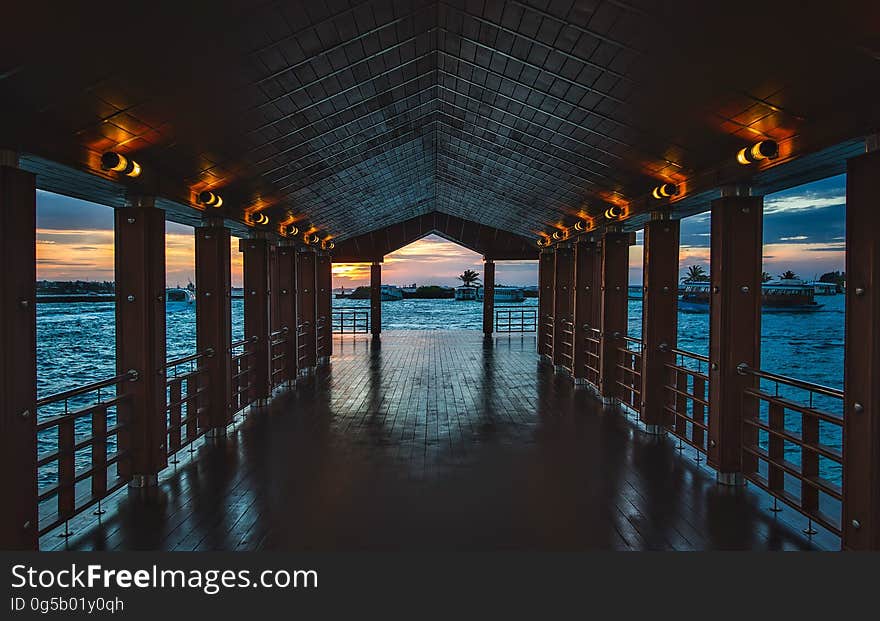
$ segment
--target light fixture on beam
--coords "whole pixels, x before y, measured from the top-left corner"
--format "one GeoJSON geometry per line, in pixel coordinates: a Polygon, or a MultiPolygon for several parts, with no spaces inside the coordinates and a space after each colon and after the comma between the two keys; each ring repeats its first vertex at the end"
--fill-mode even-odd
{"type": "Polygon", "coordinates": [[[589,223],[584,220],[578,220],[574,225],[574,229],[579,232],[583,232],[587,231],[590,227],[589,223]]]}
{"type": "Polygon", "coordinates": [[[253,224],[262,225],[268,224],[270,220],[268,216],[262,213],[257,213],[251,216],[251,221],[253,224]]]}
{"type": "Polygon", "coordinates": [[[539,247],[548,247],[551,243],[551,242],[550,238],[544,235],[537,237],[537,242],[536,242],[539,247]]]}
{"type": "Polygon", "coordinates": [[[679,191],[677,184],[665,183],[654,188],[651,195],[656,199],[668,198],[677,195],[679,191]]]}
{"type": "Polygon", "coordinates": [[[299,234],[299,228],[292,224],[291,225],[287,225],[284,230],[285,234],[288,236],[294,237],[299,234]]]}
{"type": "Polygon", "coordinates": [[[563,229],[559,229],[555,231],[554,231],[552,235],[553,239],[557,240],[558,241],[565,239],[567,236],[567,230],[563,229]]]}
{"type": "Polygon", "coordinates": [[[141,167],[136,161],[116,152],[106,152],[101,157],[101,165],[102,169],[120,173],[126,176],[134,178],[139,176],[142,171],[141,167]]]}
{"type": "Polygon", "coordinates": [[[331,250],[335,247],[335,243],[331,240],[328,239],[321,242],[321,246],[322,250],[331,250]]]}
{"type": "Polygon", "coordinates": [[[615,220],[621,217],[622,213],[622,209],[617,206],[612,206],[605,210],[604,215],[606,219],[611,220],[615,220]]]}
{"type": "Polygon", "coordinates": [[[222,206],[224,200],[217,194],[210,191],[201,191],[198,196],[198,202],[208,207],[218,208],[222,206]]]}
{"type": "Polygon", "coordinates": [[[754,144],[750,147],[746,147],[740,150],[737,154],[737,160],[739,164],[746,165],[754,163],[764,159],[775,159],[778,155],[778,145],[776,141],[770,140],[764,140],[754,144]]]}
{"type": "Polygon", "coordinates": [[[303,240],[306,245],[309,245],[317,243],[320,241],[320,237],[317,233],[311,232],[305,232],[303,235],[303,240]]]}

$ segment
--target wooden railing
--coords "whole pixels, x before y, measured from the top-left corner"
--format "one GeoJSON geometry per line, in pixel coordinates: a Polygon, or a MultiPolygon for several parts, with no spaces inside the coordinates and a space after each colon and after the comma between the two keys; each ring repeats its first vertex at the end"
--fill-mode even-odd
{"type": "Polygon", "coordinates": [[[642,341],[625,335],[616,335],[622,344],[617,347],[618,358],[616,364],[618,375],[616,381],[620,389],[619,394],[621,403],[636,412],[641,412],[642,372],[642,341]]]}
{"type": "Polygon", "coordinates": [[[806,516],[811,522],[805,532],[811,535],[813,520],[837,535],[841,535],[842,486],[835,481],[841,479],[843,460],[843,391],[755,369],[742,364],[736,369],[741,373],[759,378],[759,387],[746,389],[743,398],[743,418],[742,465],[745,478],[768,493],[806,516]]]}
{"type": "Polygon", "coordinates": [[[667,375],[664,379],[667,398],[664,407],[665,416],[664,427],[681,441],[696,449],[700,453],[705,454],[707,450],[709,405],[708,396],[709,382],[708,371],[709,357],[663,345],[662,350],[674,355],[674,361],[666,364],[667,375]]]}
{"type": "Polygon", "coordinates": [[[585,337],[585,360],[584,364],[585,378],[594,388],[598,389],[600,371],[601,331],[588,325],[584,325],[585,337]]]}
{"type": "Polygon", "coordinates": [[[285,326],[280,329],[270,334],[270,364],[271,362],[270,375],[271,384],[274,388],[284,383],[292,376],[289,372],[290,361],[288,360],[289,340],[291,335],[288,327],[285,326]]]}
{"type": "Polygon", "coordinates": [[[97,503],[127,483],[130,478],[127,467],[129,456],[125,448],[130,422],[128,408],[130,397],[117,395],[117,387],[124,382],[139,381],[138,373],[132,370],[109,379],[89,384],[40,399],[36,402],[38,414],[48,416],[37,422],[37,446],[54,445],[55,449],[37,457],[37,476],[39,511],[39,535],[44,534],[97,503]]]}
{"type": "MultiPolygon", "coordinates": [[[[166,454],[171,457],[182,448],[192,445],[193,441],[205,433],[207,427],[204,418],[207,408],[205,395],[208,391],[208,377],[203,364],[204,359],[215,356],[214,350],[208,350],[167,362],[165,366],[166,380],[166,401],[165,410],[167,426],[166,454]]],[[[171,463],[177,463],[174,458],[171,463]]]]}
{"type": "Polygon", "coordinates": [[[532,307],[504,306],[495,306],[495,323],[494,328],[496,332],[501,333],[528,332],[536,332],[538,319],[537,312],[537,308],[532,307]]]}
{"type": "Polygon", "coordinates": [[[332,328],[332,332],[341,334],[370,333],[370,311],[366,308],[353,308],[337,308],[332,310],[331,314],[332,328]]]}
{"type": "Polygon", "coordinates": [[[255,336],[231,343],[230,349],[232,376],[232,409],[235,414],[251,404],[250,398],[252,379],[250,369],[250,362],[253,352],[248,350],[246,346],[257,341],[258,337],[255,336]]]}

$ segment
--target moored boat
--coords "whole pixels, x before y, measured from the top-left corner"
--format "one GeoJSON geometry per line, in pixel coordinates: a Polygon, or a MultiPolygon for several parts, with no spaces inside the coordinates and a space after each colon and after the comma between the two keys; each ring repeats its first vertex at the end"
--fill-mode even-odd
{"type": "MultiPolygon", "coordinates": [[[[821,309],[824,305],[816,303],[814,299],[815,291],[812,285],[796,279],[782,279],[762,284],[762,312],[811,312],[821,309]]],[[[708,312],[711,293],[711,286],[709,282],[685,283],[678,304],[679,310],[685,312],[708,312]]]]}
{"type": "MultiPolygon", "coordinates": [[[[496,286],[494,289],[494,299],[495,303],[503,303],[522,302],[525,298],[525,293],[522,288],[506,286],[496,286]]],[[[481,287],[477,289],[476,299],[482,301],[484,297],[484,289],[481,287]]]]}
{"type": "Polygon", "coordinates": [[[179,288],[166,288],[166,304],[171,305],[192,305],[196,302],[195,294],[191,289],[179,288]]]}

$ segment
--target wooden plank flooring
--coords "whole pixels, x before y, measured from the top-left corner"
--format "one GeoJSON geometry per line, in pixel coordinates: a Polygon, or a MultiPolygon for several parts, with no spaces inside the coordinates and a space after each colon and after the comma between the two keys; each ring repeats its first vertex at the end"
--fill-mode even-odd
{"type": "Polygon", "coordinates": [[[89,513],[71,522],[72,536],[66,540],[52,533],[43,538],[42,548],[211,550],[504,549],[807,549],[835,543],[803,537],[790,512],[767,512],[767,500],[751,489],[734,491],[715,485],[710,472],[676,450],[672,441],[645,435],[618,410],[604,410],[596,400],[537,359],[534,336],[500,336],[485,342],[480,333],[460,331],[402,332],[384,333],[380,345],[361,335],[335,337],[333,363],[292,390],[279,393],[269,407],[251,411],[235,432],[220,445],[204,445],[162,476],[158,490],[146,496],[125,490],[103,503],[107,511],[99,520],[89,513]]]}

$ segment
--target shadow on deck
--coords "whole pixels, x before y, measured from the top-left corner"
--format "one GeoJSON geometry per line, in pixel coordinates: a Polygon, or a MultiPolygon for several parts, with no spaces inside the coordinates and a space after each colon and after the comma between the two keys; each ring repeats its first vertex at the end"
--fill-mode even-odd
{"type": "Polygon", "coordinates": [[[193,457],[165,473],[156,492],[147,497],[124,490],[104,502],[107,512],[100,521],[88,513],[70,522],[73,533],[66,541],[53,532],[43,538],[42,548],[220,550],[491,549],[806,549],[835,546],[834,542],[807,539],[786,515],[768,512],[769,500],[751,489],[732,490],[715,485],[712,473],[677,451],[672,441],[645,435],[619,410],[604,409],[587,391],[574,389],[570,381],[537,360],[534,336],[501,336],[485,342],[480,333],[460,331],[420,332],[386,332],[379,346],[363,335],[335,337],[333,362],[293,390],[279,393],[268,408],[251,410],[236,431],[220,445],[200,445],[193,457]]]}

